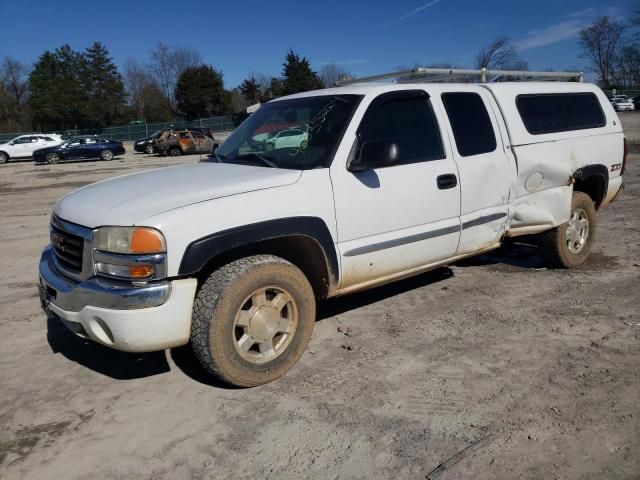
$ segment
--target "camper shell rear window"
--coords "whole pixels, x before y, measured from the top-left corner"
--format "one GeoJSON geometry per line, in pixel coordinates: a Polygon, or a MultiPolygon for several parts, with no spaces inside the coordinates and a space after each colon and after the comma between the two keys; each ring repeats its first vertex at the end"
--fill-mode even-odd
{"type": "Polygon", "coordinates": [[[598,99],[594,93],[561,93],[559,94],[528,94],[518,95],[516,102],[517,108],[527,130],[530,134],[535,135],[604,127],[606,123],[606,119],[598,99]]]}

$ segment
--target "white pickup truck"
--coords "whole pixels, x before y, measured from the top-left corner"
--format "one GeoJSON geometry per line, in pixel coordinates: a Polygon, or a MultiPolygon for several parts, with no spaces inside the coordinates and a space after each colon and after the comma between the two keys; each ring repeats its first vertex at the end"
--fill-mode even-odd
{"type": "Polygon", "coordinates": [[[550,266],[576,268],[586,260],[596,235],[597,213],[621,192],[626,152],[622,126],[607,97],[593,84],[567,82],[508,82],[500,83],[433,83],[359,84],[293,95],[268,102],[252,115],[206,161],[123,176],[93,184],[65,196],[56,204],[51,220],[51,242],[40,259],[40,291],[43,308],[59,317],[76,334],[123,351],[151,351],[190,343],[204,368],[224,381],[241,386],[261,385],[282,375],[302,356],[314,328],[316,301],[376,286],[498,248],[505,237],[532,235],[550,266]],[[264,140],[283,130],[304,132],[305,138],[292,145],[264,140]]]}

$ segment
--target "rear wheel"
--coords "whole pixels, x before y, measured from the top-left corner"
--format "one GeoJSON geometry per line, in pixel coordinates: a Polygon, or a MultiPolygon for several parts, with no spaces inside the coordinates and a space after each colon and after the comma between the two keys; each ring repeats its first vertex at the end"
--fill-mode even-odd
{"type": "Polygon", "coordinates": [[[178,147],[172,147],[169,151],[169,155],[172,156],[180,156],[182,153],[181,149],[178,147]]]}
{"type": "Polygon", "coordinates": [[[9,155],[4,152],[0,152],[0,164],[2,164],[7,163],[9,159],[9,155]]]}
{"type": "Polygon", "coordinates": [[[114,157],[114,152],[108,149],[106,149],[102,151],[100,155],[100,158],[105,161],[109,161],[113,159],[114,157]]]}
{"type": "Polygon", "coordinates": [[[53,153],[48,153],[45,158],[49,164],[58,164],[60,161],[60,155],[57,153],[51,152],[53,153]]]}
{"type": "Polygon", "coordinates": [[[206,370],[227,383],[244,387],[255,386],[269,382],[283,375],[299,360],[309,341],[315,321],[315,299],[313,291],[305,275],[295,266],[282,258],[270,255],[256,255],[232,262],[213,272],[200,289],[194,303],[191,339],[194,353],[206,370]]]}
{"type": "Polygon", "coordinates": [[[593,200],[586,194],[582,192],[573,192],[571,214],[569,221],[549,231],[545,232],[539,236],[539,242],[543,258],[551,267],[566,268],[577,268],[586,261],[595,240],[597,225],[597,216],[593,200]]]}

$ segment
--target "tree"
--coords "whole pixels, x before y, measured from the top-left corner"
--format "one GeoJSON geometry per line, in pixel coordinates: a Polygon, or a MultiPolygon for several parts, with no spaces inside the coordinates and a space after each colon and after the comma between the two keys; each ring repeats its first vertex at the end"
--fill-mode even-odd
{"type": "Polygon", "coordinates": [[[173,114],[177,113],[177,107],[175,95],[175,90],[178,79],[187,68],[196,67],[202,64],[202,59],[200,53],[196,49],[189,47],[171,47],[159,42],[155,48],[151,50],[150,54],[153,67],[153,74],[163,94],[167,107],[173,114]]]}
{"type": "Polygon", "coordinates": [[[591,63],[590,68],[597,73],[601,86],[607,89],[612,87],[614,83],[614,70],[618,49],[622,42],[624,31],[624,26],[614,18],[604,16],[596,19],[592,25],[581,30],[580,35],[580,44],[582,48],[582,57],[588,59],[591,63]]]}
{"type": "Polygon", "coordinates": [[[28,128],[30,122],[27,101],[29,67],[10,57],[5,57],[0,65],[0,122],[2,122],[2,128],[10,130],[19,130],[28,128]]]}
{"type": "Polygon", "coordinates": [[[86,107],[87,126],[94,128],[99,128],[114,124],[118,120],[122,119],[125,103],[125,93],[124,86],[121,76],[112,60],[106,47],[101,42],[96,42],[85,50],[81,78],[88,100],[86,107]]]}
{"type": "Polygon", "coordinates": [[[201,65],[197,67],[190,67],[185,69],[180,76],[176,85],[175,93],[178,111],[185,117],[190,119],[222,114],[230,103],[230,95],[225,92],[223,84],[223,77],[222,73],[207,65],[201,65]]]}
{"type": "Polygon", "coordinates": [[[168,121],[172,118],[171,113],[163,97],[163,92],[154,79],[149,67],[141,65],[135,59],[128,59],[124,65],[124,84],[128,95],[132,118],[144,120],[148,122],[161,121],[168,121]]]}
{"type": "Polygon", "coordinates": [[[475,63],[476,68],[480,69],[485,68],[491,70],[527,70],[528,67],[525,61],[520,58],[516,47],[511,42],[509,38],[502,36],[481,48],[476,56],[475,63]]]}
{"type": "Polygon", "coordinates": [[[322,88],[322,84],[316,73],[311,70],[309,62],[305,57],[301,58],[291,50],[287,53],[285,62],[283,65],[283,93],[286,95],[322,88]]]}
{"type": "Polygon", "coordinates": [[[635,89],[640,87],[640,45],[636,44],[628,44],[621,48],[616,58],[614,81],[615,85],[624,88],[635,89]]]}
{"type": "Polygon", "coordinates": [[[322,67],[318,75],[320,80],[325,88],[335,87],[339,81],[344,80],[348,80],[352,78],[352,75],[345,69],[339,65],[334,63],[330,63],[322,67]]]}
{"type": "Polygon", "coordinates": [[[249,78],[245,79],[239,87],[240,92],[241,92],[243,97],[251,104],[256,104],[260,102],[262,97],[262,92],[260,86],[254,76],[250,76],[249,78]]]}
{"type": "Polygon", "coordinates": [[[88,97],[80,75],[85,71],[85,57],[80,53],[73,51],[69,45],[65,45],[53,51],[45,51],[39,58],[29,76],[29,104],[34,124],[38,129],[65,129],[83,127],[87,125],[86,106],[88,97]]]}

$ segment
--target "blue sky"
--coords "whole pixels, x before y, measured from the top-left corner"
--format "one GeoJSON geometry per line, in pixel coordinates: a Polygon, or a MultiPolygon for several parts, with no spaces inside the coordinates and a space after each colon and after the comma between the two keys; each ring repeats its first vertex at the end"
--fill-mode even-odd
{"type": "Polygon", "coordinates": [[[24,62],[34,62],[43,51],[67,43],[76,49],[83,49],[96,40],[102,41],[109,49],[117,64],[122,65],[129,56],[147,62],[149,49],[158,43],[198,47],[206,62],[223,71],[227,88],[236,86],[252,71],[279,76],[285,52],[290,48],[309,59],[316,71],[329,62],[339,63],[358,76],[394,70],[395,66],[445,62],[471,67],[477,49],[499,35],[507,35],[520,47],[521,55],[533,69],[552,68],[556,69],[583,68],[586,63],[579,56],[577,37],[579,30],[601,14],[623,18],[635,0],[598,1],[570,0],[448,0],[342,1],[330,0],[310,2],[286,0],[227,2],[111,0],[107,2],[66,0],[60,1],[0,0],[0,57],[10,55],[24,62]]]}

